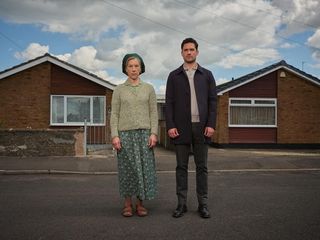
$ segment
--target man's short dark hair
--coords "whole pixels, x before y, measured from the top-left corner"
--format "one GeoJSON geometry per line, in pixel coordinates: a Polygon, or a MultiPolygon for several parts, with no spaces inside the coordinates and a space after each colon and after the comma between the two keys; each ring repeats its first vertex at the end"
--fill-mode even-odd
{"type": "Polygon", "coordinates": [[[188,43],[193,43],[195,46],[196,50],[198,50],[198,44],[196,40],[192,38],[187,38],[183,40],[181,44],[181,49],[183,49],[183,46],[188,43]]]}

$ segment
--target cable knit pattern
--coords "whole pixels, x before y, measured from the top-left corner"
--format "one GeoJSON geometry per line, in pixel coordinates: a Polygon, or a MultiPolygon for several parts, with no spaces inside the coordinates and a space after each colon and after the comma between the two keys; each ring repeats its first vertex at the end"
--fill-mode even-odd
{"type": "Polygon", "coordinates": [[[115,89],[113,93],[112,100],[112,107],[110,123],[111,127],[111,134],[112,138],[119,136],[119,131],[131,130],[138,129],[150,129],[151,133],[158,135],[158,118],[156,96],[154,89],[151,84],[146,83],[140,80],[139,84],[135,86],[130,84],[129,79],[125,83],[118,85],[115,89]]]}

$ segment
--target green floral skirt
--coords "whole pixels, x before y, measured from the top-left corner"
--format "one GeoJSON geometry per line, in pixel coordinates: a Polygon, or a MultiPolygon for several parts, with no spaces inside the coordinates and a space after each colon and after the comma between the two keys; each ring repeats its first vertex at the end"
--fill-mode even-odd
{"type": "Polygon", "coordinates": [[[157,193],[157,189],[156,187],[157,183],[154,154],[153,149],[148,148],[148,142],[150,135],[150,130],[146,129],[140,129],[136,130],[120,131],[119,135],[121,143],[121,150],[117,153],[118,165],[119,186],[120,196],[123,197],[130,197],[135,196],[142,200],[146,200],[153,199],[157,193]]]}

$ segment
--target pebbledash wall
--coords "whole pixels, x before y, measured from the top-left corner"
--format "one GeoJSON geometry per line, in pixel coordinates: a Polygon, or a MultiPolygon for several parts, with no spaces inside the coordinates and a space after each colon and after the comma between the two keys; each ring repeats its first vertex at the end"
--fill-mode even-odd
{"type": "Polygon", "coordinates": [[[19,130],[0,130],[0,156],[84,156],[83,135],[83,129],[73,130],[54,130],[46,129],[42,130],[23,129],[19,130]]]}

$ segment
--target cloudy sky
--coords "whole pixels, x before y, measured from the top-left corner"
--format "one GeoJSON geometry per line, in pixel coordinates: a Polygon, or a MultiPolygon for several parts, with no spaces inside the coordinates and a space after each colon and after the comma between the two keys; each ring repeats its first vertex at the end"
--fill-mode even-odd
{"type": "Polygon", "coordinates": [[[0,0],[0,71],[7,69],[48,52],[68,62],[91,72],[117,85],[125,80],[125,76],[121,72],[121,62],[124,55],[129,52],[138,52],[143,58],[146,65],[146,73],[141,76],[144,81],[152,83],[159,94],[164,92],[168,73],[183,63],[180,53],[180,42],[187,37],[194,37],[199,43],[199,51],[198,62],[203,66],[212,70],[218,84],[228,81],[282,60],[319,78],[320,74],[320,0],[201,0],[197,1],[187,0],[129,0],[0,0]]]}

